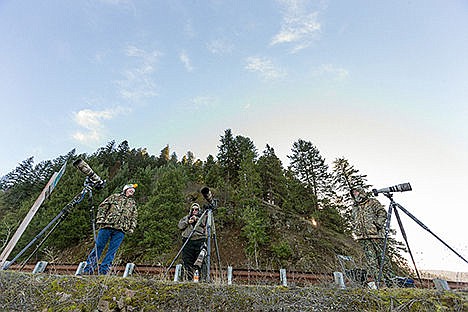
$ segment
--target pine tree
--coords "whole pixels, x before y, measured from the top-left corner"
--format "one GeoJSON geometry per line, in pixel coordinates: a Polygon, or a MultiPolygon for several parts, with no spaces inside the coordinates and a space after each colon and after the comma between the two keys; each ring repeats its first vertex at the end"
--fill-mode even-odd
{"type": "Polygon", "coordinates": [[[169,145],[165,145],[167,146],[161,150],[160,155],[157,159],[157,163],[158,167],[161,167],[165,165],[171,160],[170,153],[169,145]]]}
{"type": "Polygon", "coordinates": [[[16,207],[21,204],[22,201],[36,195],[40,192],[52,175],[54,169],[53,162],[49,160],[42,162],[35,166],[34,165],[34,157],[30,157],[22,162],[12,171],[3,177],[1,181],[1,188],[4,192],[4,200],[7,206],[16,207]]]}
{"type": "Polygon", "coordinates": [[[127,140],[123,140],[118,146],[116,150],[117,156],[117,161],[118,161],[122,164],[126,163],[131,150],[129,146],[129,144],[127,140]]]}
{"type": "Polygon", "coordinates": [[[179,245],[180,232],[177,227],[178,221],[185,213],[184,207],[185,201],[184,190],[187,182],[187,178],[184,174],[184,170],[178,166],[170,165],[156,169],[153,175],[157,177],[153,194],[148,198],[147,202],[139,206],[139,224],[134,234],[129,236],[128,243],[124,250],[130,253],[133,253],[135,257],[140,257],[147,261],[167,261],[169,258],[168,254],[173,250],[173,247],[179,245]]]}
{"type": "Polygon", "coordinates": [[[99,148],[95,155],[94,155],[97,161],[98,162],[103,165],[107,168],[113,166],[117,160],[118,158],[118,154],[116,151],[115,145],[115,141],[113,140],[109,142],[108,142],[106,146],[104,147],[99,148]]]}
{"type": "Polygon", "coordinates": [[[242,161],[247,158],[252,157],[254,160],[257,156],[256,147],[250,138],[244,137],[239,135],[234,138],[230,129],[227,129],[224,136],[221,137],[221,145],[217,147],[220,149],[217,156],[219,164],[222,169],[223,173],[227,178],[228,183],[235,185],[239,182],[239,172],[242,161]]]}
{"type": "Polygon", "coordinates": [[[261,247],[265,245],[268,241],[267,230],[268,232],[268,224],[266,215],[260,204],[261,194],[261,186],[260,175],[256,169],[256,165],[254,161],[255,155],[253,152],[249,152],[241,163],[239,174],[239,183],[236,196],[238,204],[240,207],[241,220],[243,221],[242,234],[247,240],[246,250],[247,254],[254,257],[256,267],[259,268],[259,251],[261,247]]]}
{"type": "Polygon", "coordinates": [[[310,142],[300,139],[293,144],[292,155],[287,157],[291,160],[289,168],[300,181],[304,184],[306,188],[317,200],[317,202],[333,197],[332,181],[332,177],[328,170],[328,165],[325,164],[325,159],[320,154],[319,150],[310,142]]]}
{"type": "Polygon", "coordinates": [[[184,168],[189,179],[190,180],[196,182],[200,184],[203,184],[203,162],[198,159],[195,159],[193,152],[189,151],[182,158],[181,163],[184,168]]]}
{"type": "Polygon", "coordinates": [[[367,184],[367,175],[363,175],[359,173],[359,170],[355,169],[354,166],[350,165],[348,160],[344,158],[337,158],[333,163],[333,184],[338,193],[341,202],[346,205],[353,205],[355,201],[351,192],[352,189],[357,187],[366,190],[371,186],[367,184]]]}
{"type": "Polygon", "coordinates": [[[284,169],[282,165],[281,161],[276,155],[274,149],[267,144],[262,156],[258,159],[258,168],[262,184],[262,199],[271,204],[281,206],[284,201],[284,197],[286,193],[286,179],[284,175],[284,169]]]}
{"type": "Polygon", "coordinates": [[[286,190],[285,201],[283,205],[284,209],[288,211],[294,212],[303,216],[309,216],[312,214],[317,212],[318,203],[316,198],[295,175],[290,169],[285,171],[286,186],[286,190]]]}
{"type": "Polygon", "coordinates": [[[221,143],[218,147],[219,152],[217,156],[218,162],[224,175],[226,176],[228,183],[236,178],[238,169],[236,157],[237,152],[236,149],[236,145],[234,137],[233,137],[231,129],[226,129],[224,135],[225,136],[221,136],[220,143],[221,143]]]}
{"type": "Polygon", "coordinates": [[[203,164],[203,169],[204,183],[202,183],[212,187],[216,187],[220,186],[219,181],[221,179],[220,170],[221,170],[219,164],[216,162],[214,157],[210,154],[207,158],[205,162],[203,164]]]}

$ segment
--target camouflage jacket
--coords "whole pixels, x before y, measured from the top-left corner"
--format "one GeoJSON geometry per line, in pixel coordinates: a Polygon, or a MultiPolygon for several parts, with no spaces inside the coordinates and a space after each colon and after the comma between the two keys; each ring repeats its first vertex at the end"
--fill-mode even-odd
{"type": "Polygon", "coordinates": [[[136,227],[137,221],[137,207],[134,198],[125,196],[123,193],[110,195],[99,205],[96,220],[97,225],[101,228],[109,227],[120,230],[124,232],[132,233],[136,227]]]}
{"type": "MultiPolygon", "coordinates": [[[[181,219],[178,224],[178,228],[184,232],[182,232],[182,236],[185,240],[189,236],[193,229],[196,224],[196,222],[195,222],[191,224],[188,222],[191,216],[192,215],[188,214],[181,219]]],[[[205,214],[199,225],[196,227],[190,240],[195,240],[202,239],[206,238],[206,231],[207,215],[205,214]]]]}
{"type": "Polygon", "coordinates": [[[366,200],[358,205],[353,207],[354,233],[357,239],[381,238],[385,238],[385,226],[387,215],[385,208],[381,205],[379,201],[373,198],[367,198],[366,200]]]}

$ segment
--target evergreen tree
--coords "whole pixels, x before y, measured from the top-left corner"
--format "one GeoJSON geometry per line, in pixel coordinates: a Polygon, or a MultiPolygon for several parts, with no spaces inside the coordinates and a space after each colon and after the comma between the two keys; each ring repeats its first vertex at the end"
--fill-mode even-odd
{"type": "Polygon", "coordinates": [[[185,169],[189,179],[200,184],[203,184],[203,162],[200,160],[195,158],[194,154],[190,151],[188,151],[182,158],[181,163],[184,168],[185,169]]]}
{"type": "Polygon", "coordinates": [[[367,176],[359,173],[359,170],[355,169],[354,166],[350,165],[348,160],[344,158],[337,158],[333,163],[333,184],[335,188],[338,192],[338,195],[342,203],[346,205],[353,205],[355,201],[351,192],[352,189],[357,187],[365,190],[369,190],[370,185],[367,184],[367,176]]]}
{"type": "Polygon", "coordinates": [[[98,150],[95,154],[96,161],[101,164],[106,168],[110,167],[114,165],[118,158],[118,153],[117,153],[114,140],[108,142],[106,146],[104,147],[99,148],[98,150]]]}
{"type": "Polygon", "coordinates": [[[217,157],[219,164],[222,169],[225,176],[227,176],[227,182],[236,185],[239,180],[239,172],[241,164],[243,160],[252,156],[253,155],[254,160],[257,156],[256,149],[254,143],[249,138],[238,135],[234,138],[230,129],[227,129],[224,136],[221,137],[221,145],[217,147],[220,149],[217,157]]]}
{"type": "Polygon", "coordinates": [[[5,204],[11,208],[18,207],[24,199],[26,200],[40,192],[53,174],[53,162],[49,160],[42,162],[35,166],[34,165],[34,158],[30,157],[22,162],[12,171],[3,177],[1,181],[1,189],[5,192],[3,193],[5,204]]]}
{"type": "Polygon", "coordinates": [[[286,179],[284,175],[284,170],[281,161],[275,154],[274,149],[267,144],[262,156],[258,159],[258,168],[262,184],[262,199],[271,204],[281,206],[284,201],[284,197],[286,193],[286,179]]]}
{"type": "Polygon", "coordinates": [[[178,166],[169,165],[162,168],[156,169],[155,175],[157,179],[154,192],[148,199],[147,203],[139,207],[139,224],[134,235],[129,236],[129,243],[125,250],[146,261],[156,261],[160,262],[169,260],[169,255],[174,249],[173,247],[178,245],[180,234],[177,225],[180,218],[186,213],[184,209],[185,200],[184,191],[187,181],[184,170],[178,166]]]}
{"type": "Polygon", "coordinates": [[[171,160],[170,153],[169,145],[165,145],[167,146],[161,150],[160,155],[157,159],[157,163],[158,167],[161,167],[165,165],[171,160]]]}
{"type": "Polygon", "coordinates": [[[205,184],[209,186],[216,187],[220,186],[219,182],[218,182],[221,178],[220,170],[221,170],[218,163],[216,162],[214,157],[210,154],[207,158],[205,162],[204,161],[202,170],[203,168],[204,184],[205,184]]]}
{"type": "Polygon", "coordinates": [[[117,151],[118,159],[119,160],[123,163],[125,163],[127,155],[129,154],[130,150],[129,144],[127,140],[123,140],[118,146],[116,150],[117,151]]]}
{"type": "Polygon", "coordinates": [[[285,210],[297,213],[303,216],[309,216],[317,211],[317,206],[318,206],[316,198],[295,175],[291,170],[286,170],[285,174],[286,184],[286,190],[285,201],[283,205],[285,210]]]}
{"type": "Polygon", "coordinates": [[[178,158],[176,153],[174,151],[171,155],[169,162],[173,164],[177,164],[178,162],[178,158]]]}
{"type": "Polygon", "coordinates": [[[289,168],[294,174],[306,187],[309,192],[316,198],[318,202],[333,197],[332,181],[332,177],[328,170],[328,165],[325,164],[325,159],[320,154],[319,150],[310,142],[300,139],[293,144],[292,155],[287,157],[291,160],[289,168]]]}
{"type": "Polygon", "coordinates": [[[221,143],[218,147],[219,152],[217,156],[218,162],[224,175],[225,175],[228,182],[229,182],[237,176],[238,167],[237,162],[237,156],[236,145],[234,137],[233,137],[231,129],[226,129],[224,135],[225,136],[221,136],[220,143],[221,143]]]}
{"type": "Polygon", "coordinates": [[[260,205],[261,193],[261,186],[260,175],[256,169],[256,165],[254,161],[255,154],[251,152],[244,156],[245,157],[241,164],[239,174],[240,178],[239,185],[237,189],[237,201],[240,207],[241,218],[243,222],[242,233],[247,240],[246,251],[248,255],[254,257],[256,267],[259,268],[259,250],[268,242],[268,238],[267,234],[268,228],[267,218],[260,205]]]}

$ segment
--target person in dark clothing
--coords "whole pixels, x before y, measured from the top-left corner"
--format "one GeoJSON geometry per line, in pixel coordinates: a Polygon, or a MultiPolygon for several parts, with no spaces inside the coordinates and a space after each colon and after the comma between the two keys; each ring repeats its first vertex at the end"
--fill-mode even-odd
{"type": "Polygon", "coordinates": [[[178,227],[182,232],[183,243],[188,239],[189,240],[182,251],[182,257],[184,272],[184,278],[187,280],[193,280],[193,277],[195,270],[201,270],[201,266],[203,259],[204,252],[206,252],[205,246],[206,238],[206,229],[207,217],[205,214],[201,221],[202,212],[199,203],[192,203],[189,214],[185,216],[178,222],[178,227]],[[189,237],[193,230],[193,235],[189,238],[189,237]]]}

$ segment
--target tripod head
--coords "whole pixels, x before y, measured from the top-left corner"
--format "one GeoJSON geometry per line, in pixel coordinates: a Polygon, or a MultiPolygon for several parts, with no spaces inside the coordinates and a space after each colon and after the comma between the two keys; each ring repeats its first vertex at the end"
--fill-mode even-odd
{"type": "Polygon", "coordinates": [[[103,189],[106,185],[106,180],[101,180],[101,181],[97,183],[93,181],[87,176],[84,181],[83,186],[84,184],[84,188],[88,189],[90,191],[94,190],[92,189],[99,190],[103,189]]]}

